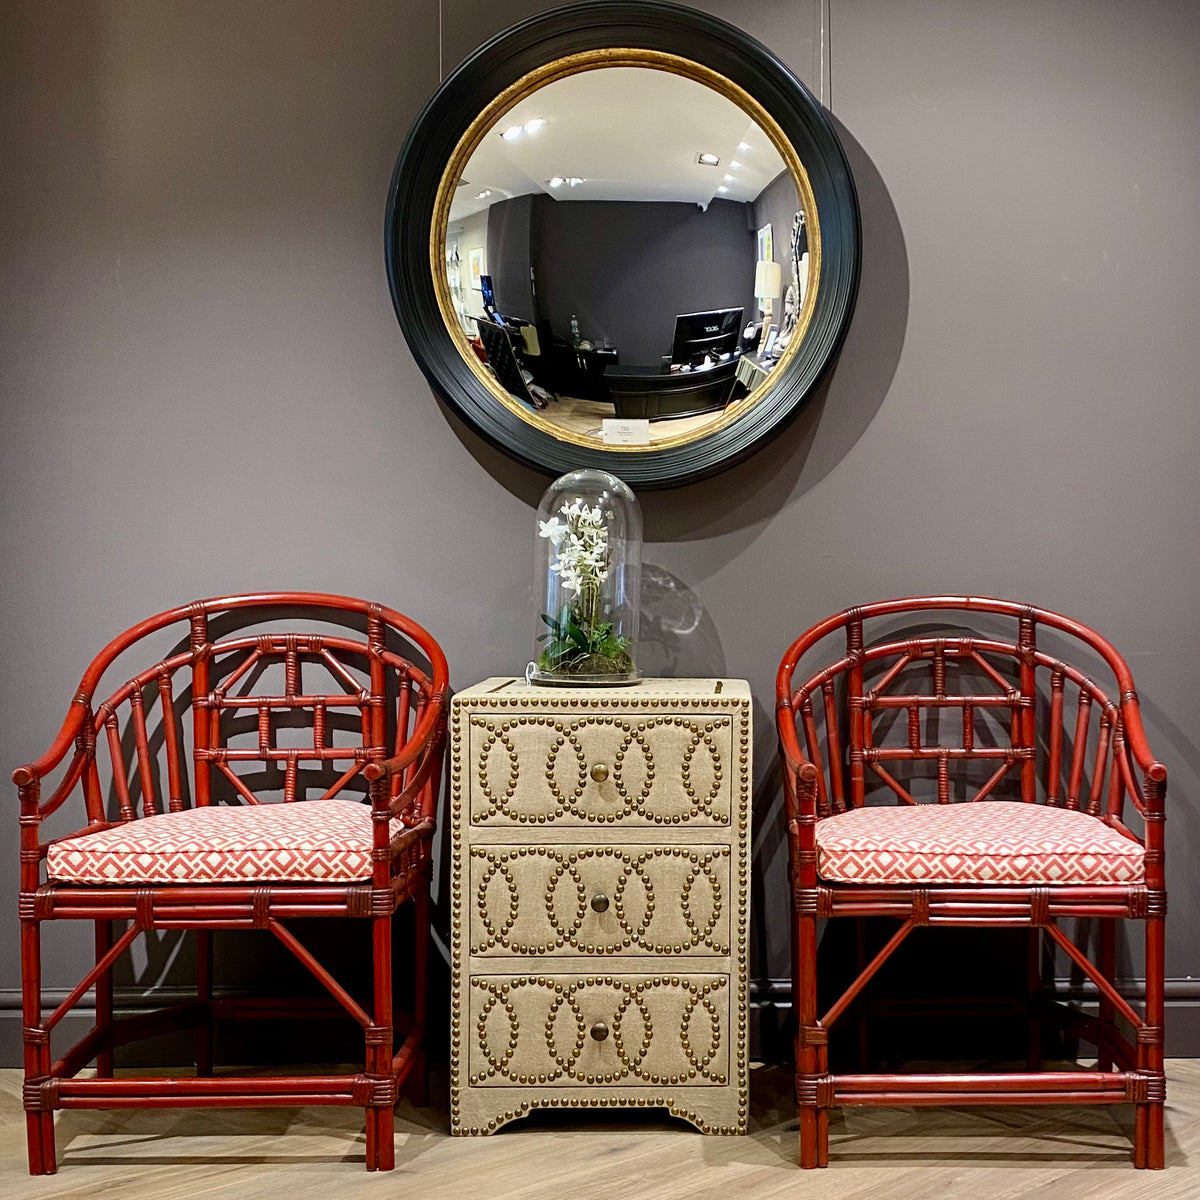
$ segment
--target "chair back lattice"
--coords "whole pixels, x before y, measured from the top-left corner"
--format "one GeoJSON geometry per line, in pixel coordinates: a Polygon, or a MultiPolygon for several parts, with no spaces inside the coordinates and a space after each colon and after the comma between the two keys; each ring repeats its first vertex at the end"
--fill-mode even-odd
{"type": "MultiPolygon", "coordinates": [[[[932,597],[893,601],[847,610],[809,631],[792,645],[779,670],[777,699],[781,742],[792,772],[807,763],[818,818],[863,805],[872,790],[882,785],[902,804],[920,803],[909,775],[936,774],[935,802],[980,801],[1006,790],[1021,800],[1086,811],[1112,824],[1123,825],[1126,797],[1144,817],[1148,805],[1144,787],[1138,780],[1132,742],[1145,745],[1129,668],[1104,638],[1058,614],[1008,602],[964,597],[932,597]],[[958,609],[996,613],[1016,619],[1015,639],[936,631],[865,643],[864,623],[873,617],[921,616],[932,609],[958,609]],[[1111,669],[1121,693],[1115,702],[1084,670],[1038,648],[1038,626],[1045,625],[1078,640],[1088,659],[1099,659],[1111,669]],[[802,655],[838,629],[844,633],[845,654],[798,684],[793,679],[802,655]],[[951,713],[962,722],[951,745],[943,737],[951,713]],[[967,781],[973,763],[982,782],[967,781]]],[[[791,816],[797,816],[798,781],[787,779],[791,816]]]]}
{"type": "MultiPolygon", "coordinates": [[[[283,593],[199,602],[150,619],[113,641],[89,667],[76,697],[75,750],[62,781],[41,807],[43,817],[56,809],[81,779],[90,827],[98,828],[152,814],[225,801],[258,804],[268,791],[287,803],[308,798],[312,779],[321,800],[336,796],[353,784],[362,792],[370,787],[368,766],[400,756],[412,739],[422,740],[431,718],[440,716],[447,686],[444,658],[429,634],[394,611],[348,598],[302,593],[283,593]],[[95,684],[113,661],[140,641],[177,622],[188,624],[187,647],[138,672],[105,700],[93,706],[95,684]],[[300,610],[311,622],[341,623],[347,615],[365,618],[365,636],[354,632],[241,632],[214,638],[212,617],[254,605],[273,618],[300,610]],[[428,661],[426,667],[389,646],[389,639],[428,661]]],[[[416,758],[386,780],[389,801],[406,800],[397,815],[410,824],[433,817],[436,801],[429,788],[409,787],[438,774],[416,758]]]]}

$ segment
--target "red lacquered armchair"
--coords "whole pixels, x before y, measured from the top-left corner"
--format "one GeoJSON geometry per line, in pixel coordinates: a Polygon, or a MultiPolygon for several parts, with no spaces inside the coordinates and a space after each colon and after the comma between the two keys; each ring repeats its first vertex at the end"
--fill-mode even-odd
{"type": "Polygon", "coordinates": [[[55,1172],[54,1111],[58,1108],[343,1105],[366,1109],[366,1168],[386,1170],[394,1166],[393,1108],[406,1077],[423,1086],[431,849],[444,755],[447,668],[441,649],[421,627],[384,606],[332,595],[285,592],[221,598],[193,603],[148,619],[112,641],[87,669],[58,736],[43,758],[14,772],[21,808],[21,936],[26,1109],[30,1173],[55,1172]],[[323,1007],[287,997],[267,1002],[213,993],[213,931],[259,929],[286,947],[329,993],[328,1016],[345,1015],[362,1027],[365,1068],[352,1074],[235,1075],[214,1066],[212,1027],[216,1017],[317,1018],[323,1007]],[[195,931],[196,999],[132,1017],[114,1016],[113,966],[143,931],[195,931]],[[297,918],[357,919],[370,924],[370,994],[355,995],[326,969],[289,928],[297,918]],[[52,1012],[43,1011],[41,933],[45,921],[93,921],[96,963],[52,1012]],[[168,1078],[114,1071],[115,1047],[180,1028],[195,1031],[195,1072],[168,1078]],[[413,1002],[401,1046],[394,1046],[392,916],[408,900],[414,908],[413,1002]],[[91,988],[95,993],[96,1026],[57,1058],[50,1050],[54,1029],[91,988]],[[96,703],[96,688],[111,667],[141,657],[109,699],[96,703]],[[72,806],[85,822],[63,824],[72,806]],[[94,1059],[95,1078],[78,1075],[94,1059]]]}
{"type": "MultiPolygon", "coordinates": [[[[777,676],[777,716],[786,792],[793,905],[793,971],[801,1167],[828,1165],[828,1110],[844,1105],[1135,1104],[1134,1166],[1161,1169],[1164,1157],[1164,769],[1147,746],[1130,669],[1109,642],[1082,624],[1043,609],[986,598],[939,596],[882,602],[844,611],[811,628],[786,651],[777,676]],[[830,1032],[910,932],[923,926],[1028,928],[1029,1007],[1035,1012],[1042,940],[1096,986],[1100,1002],[1095,1017],[1053,1002],[1044,1011],[1096,1048],[1097,1068],[1041,1070],[1040,1022],[1033,1020],[1025,1069],[964,1073],[830,1074],[830,1032]],[[862,953],[853,982],[823,1011],[818,1006],[818,921],[848,916],[892,918],[899,926],[871,961],[862,953]],[[1145,1000],[1139,1013],[1114,985],[1116,927],[1121,918],[1145,925],[1145,1000]],[[1098,924],[1096,963],[1066,935],[1061,922],[1079,916],[1098,924]],[[1111,695],[1094,680],[1102,675],[1112,678],[1111,695]]],[[[992,1058],[983,1032],[978,1057],[992,1058]]]]}

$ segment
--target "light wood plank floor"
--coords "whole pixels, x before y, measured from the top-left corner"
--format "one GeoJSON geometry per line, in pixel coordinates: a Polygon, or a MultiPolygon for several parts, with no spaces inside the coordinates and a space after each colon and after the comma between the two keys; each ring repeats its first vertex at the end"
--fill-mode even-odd
{"type": "Polygon", "coordinates": [[[397,1170],[389,1176],[364,1171],[362,1117],[358,1110],[323,1108],[269,1110],[73,1111],[58,1114],[60,1173],[34,1180],[26,1175],[19,1071],[0,1071],[0,1194],[10,1198],[119,1198],[123,1200],[355,1200],[359,1197],[400,1196],[410,1200],[626,1200],[731,1200],[735,1198],[813,1200],[1187,1200],[1200,1196],[1200,1059],[1168,1062],[1167,1169],[1161,1172],[1134,1171],[1129,1161],[1130,1110],[1124,1108],[950,1109],[851,1109],[831,1120],[831,1168],[803,1173],[796,1166],[796,1124],[788,1071],[775,1065],[754,1068],[752,1128],[749,1137],[705,1137],[656,1114],[545,1113],[489,1138],[449,1138],[444,1102],[428,1109],[398,1108],[397,1170]]]}
{"type": "MultiPolygon", "coordinates": [[[[562,396],[540,414],[567,432],[598,439],[601,435],[601,420],[615,416],[613,404],[562,396]]],[[[652,445],[678,435],[697,432],[723,414],[721,409],[688,417],[657,419],[650,423],[650,439],[652,445]]]]}

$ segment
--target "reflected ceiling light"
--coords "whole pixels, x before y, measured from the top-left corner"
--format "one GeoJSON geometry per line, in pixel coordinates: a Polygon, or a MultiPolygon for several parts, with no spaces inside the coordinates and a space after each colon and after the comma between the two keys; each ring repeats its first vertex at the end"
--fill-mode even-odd
{"type": "Polygon", "coordinates": [[[570,187],[576,187],[585,181],[579,177],[569,177],[565,180],[570,187]]]}
{"type": "Polygon", "coordinates": [[[702,152],[697,155],[696,161],[701,165],[710,166],[715,166],[719,165],[720,159],[718,155],[708,152],[702,152]]]}
{"type": "Polygon", "coordinates": [[[729,165],[730,170],[736,170],[740,168],[742,164],[735,160],[732,160],[729,165]]]}
{"type": "Polygon", "coordinates": [[[476,199],[484,199],[490,196],[492,193],[490,189],[486,189],[476,194],[476,199]]]}
{"type": "Polygon", "coordinates": [[[558,188],[566,181],[561,177],[555,176],[547,181],[548,186],[552,188],[558,188]]]}
{"type": "Polygon", "coordinates": [[[744,152],[751,148],[749,144],[743,141],[737,144],[737,149],[744,152]]]}
{"type": "Polygon", "coordinates": [[[512,125],[503,130],[500,135],[503,140],[512,142],[524,135],[535,133],[547,124],[547,119],[543,117],[533,117],[523,123],[512,125]]]}
{"type": "Polygon", "coordinates": [[[723,193],[727,193],[729,190],[727,186],[721,185],[716,188],[716,192],[723,193]]]}
{"type": "Polygon", "coordinates": [[[735,177],[730,174],[726,174],[723,178],[723,182],[733,182],[735,177]]]}

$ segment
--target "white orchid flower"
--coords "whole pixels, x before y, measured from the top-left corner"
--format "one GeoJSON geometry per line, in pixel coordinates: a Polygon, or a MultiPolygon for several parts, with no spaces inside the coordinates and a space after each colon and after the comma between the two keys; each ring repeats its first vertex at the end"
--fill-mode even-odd
{"type": "Polygon", "coordinates": [[[539,522],[539,536],[550,540],[556,548],[560,545],[563,539],[568,534],[568,527],[555,516],[547,521],[539,522]]]}

